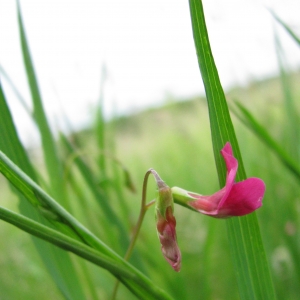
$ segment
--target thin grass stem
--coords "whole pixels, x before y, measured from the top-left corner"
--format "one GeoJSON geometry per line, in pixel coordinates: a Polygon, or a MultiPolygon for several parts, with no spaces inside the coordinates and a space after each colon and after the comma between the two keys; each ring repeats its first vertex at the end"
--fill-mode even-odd
{"type": "MultiPolygon", "coordinates": [[[[151,174],[155,177],[156,181],[161,180],[158,175],[153,169],[149,169],[146,173],[144,177],[142,192],[142,196],[141,205],[140,211],[137,223],[134,229],[131,241],[130,242],[129,246],[124,256],[124,260],[128,261],[131,255],[141,228],[144,217],[148,209],[155,203],[155,199],[146,204],[147,186],[149,175],[151,174]]],[[[119,280],[117,280],[114,287],[111,299],[112,300],[116,299],[119,284],[119,280]]]]}

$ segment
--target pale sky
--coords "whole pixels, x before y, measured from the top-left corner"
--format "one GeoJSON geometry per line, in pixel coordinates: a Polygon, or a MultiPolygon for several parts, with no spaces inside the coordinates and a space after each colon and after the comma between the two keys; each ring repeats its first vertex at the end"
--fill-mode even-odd
{"type": "MultiPolygon", "coordinates": [[[[104,89],[105,112],[107,116],[117,113],[129,112],[159,103],[171,95],[186,98],[204,92],[195,52],[190,20],[188,1],[184,0],[71,0],[56,0],[46,1],[20,0],[23,19],[45,107],[52,121],[53,128],[64,128],[62,110],[66,114],[73,127],[77,128],[91,121],[93,109],[99,98],[101,70],[105,64],[107,76],[104,89]]],[[[274,43],[274,23],[267,8],[271,8],[300,35],[300,0],[261,1],[257,0],[204,0],[203,2],[212,49],[223,86],[227,88],[238,84],[242,85],[278,72],[274,43]]],[[[9,75],[30,106],[30,99],[20,49],[15,1],[7,0],[0,0],[0,64],[9,75]]],[[[1,77],[5,92],[24,140],[31,139],[33,128],[26,114],[4,79],[1,77]]],[[[300,67],[300,50],[283,31],[280,27],[276,26],[285,49],[291,68],[300,67]]]]}

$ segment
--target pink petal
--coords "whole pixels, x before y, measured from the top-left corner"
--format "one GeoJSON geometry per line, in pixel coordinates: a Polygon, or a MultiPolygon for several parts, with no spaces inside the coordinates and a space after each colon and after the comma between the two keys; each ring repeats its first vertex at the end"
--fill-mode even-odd
{"type": "Polygon", "coordinates": [[[161,250],[164,256],[167,261],[175,271],[179,272],[181,267],[181,253],[179,248],[177,244],[176,233],[176,220],[172,213],[172,208],[168,207],[166,211],[166,219],[163,218],[159,212],[157,212],[158,221],[157,224],[157,230],[161,245],[161,250]]]}
{"type": "Polygon", "coordinates": [[[217,215],[224,204],[231,191],[232,187],[234,186],[235,178],[238,166],[238,161],[233,155],[231,144],[227,142],[221,151],[223,157],[227,168],[226,181],[225,187],[212,195],[208,196],[201,196],[190,193],[188,194],[198,200],[189,202],[188,205],[189,205],[197,210],[201,213],[209,215],[217,215]]]}
{"type": "Polygon", "coordinates": [[[265,189],[265,184],[261,179],[257,178],[249,178],[245,180],[234,184],[226,201],[220,208],[218,212],[218,217],[235,216],[240,216],[248,214],[252,212],[262,206],[262,200],[264,195],[265,189]]]}
{"type": "Polygon", "coordinates": [[[194,198],[196,200],[190,201],[189,200],[188,205],[199,211],[201,213],[210,215],[214,215],[218,213],[218,209],[220,201],[224,198],[225,193],[229,194],[230,190],[228,193],[225,188],[223,188],[217,192],[212,195],[205,196],[197,194],[194,194],[189,192],[188,195],[194,198]]]}
{"type": "Polygon", "coordinates": [[[261,179],[255,178],[249,178],[241,182],[235,183],[235,179],[238,166],[238,161],[233,155],[232,147],[228,141],[221,151],[223,157],[227,168],[226,182],[225,187],[212,195],[205,196],[188,192],[188,195],[194,198],[196,200],[189,201],[187,204],[202,213],[217,218],[223,218],[233,216],[240,216],[251,213],[262,205],[262,200],[265,190],[265,184],[261,179]]]}
{"type": "Polygon", "coordinates": [[[221,151],[221,153],[223,152],[230,156],[233,156],[233,153],[232,148],[230,142],[226,142],[226,143],[221,151]]]}
{"type": "Polygon", "coordinates": [[[161,245],[162,245],[161,250],[164,256],[167,261],[176,272],[180,271],[181,265],[181,254],[178,246],[176,240],[176,236],[174,236],[174,231],[175,229],[168,225],[164,228],[164,230],[163,235],[159,234],[159,237],[161,245]]]}
{"type": "Polygon", "coordinates": [[[223,205],[227,198],[235,181],[235,177],[237,172],[238,167],[238,163],[237,159],[233,156],[233,153],[231,145],[228,141],[221,151],[221,153],[224,159],[226,165],[227,171],[226,179],[226,183],[224,188],[225,190],[224,194],[218,205],[218,209],[220,209],[223,205]]]}

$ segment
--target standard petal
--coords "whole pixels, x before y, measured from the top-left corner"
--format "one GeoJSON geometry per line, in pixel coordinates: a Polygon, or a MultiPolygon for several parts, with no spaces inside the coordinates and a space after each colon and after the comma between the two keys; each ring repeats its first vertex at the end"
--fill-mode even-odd
{"type": "Polygon", "coordinates": [[[265,190],[265,184],[260,178],[250,178],[241,182],[235,183],[235,179],[238,167],[238,161],[233,155],[231,144],[227,142],[221,151],[223,157],[225,162],[227,171],[226,178],[226,184],[222,189],[211,195],[205,196],[191,192],[189,192],[177,187],[172,188],[173,196],[176,203],[192,208],[203,214],[218,218],[225,218],[235,216],[241,216],[252,212],[261,206],[265,190]]]}
{"type": "Polygon", "coordinates": [[[226,166],[227,169],[226,182],[224,189],[225,189],[223,197],[220,200],[218,204],[218,210],[221,209],[227,198],[235,181],[235,179],[238,167],[238,162],[236,158],[233,155],[231,144],[227,142],[221,151],[221,153],[224,159],[226,166]]]}
{"type": "Polygon", "coordinates": [[[261,179],[257,178],[249,178],[245,180],[234,184],[226,200],[223,205],[219,210],[218,217],[242,216],[250,213],[262,206],[262,201],[265,191],[265,184],[261,179]]]}

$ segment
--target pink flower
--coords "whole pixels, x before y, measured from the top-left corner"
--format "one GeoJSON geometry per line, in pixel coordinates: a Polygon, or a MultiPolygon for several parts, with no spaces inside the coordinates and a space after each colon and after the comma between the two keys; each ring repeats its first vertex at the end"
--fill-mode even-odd
{"type": "Polygon", "coordinates": [[[203,214],[218,218],[225,218],[235,216],[242,216],[251,213],[262,206],[262,201],[265,190],[265,184],[260,178],[249,178],[243,181],[235,183],[235,179],[238,166],[238,161],[233,155],[232,149],[230,144],[228,141],[221,152],[225,162],[227,170],[225,187],[212,195],[205,196],[191,192],[189,192],[177,187],[172,188],[172,191],[175,202],[196,210],[203,214]]]}
{"type": "Polygon", "coordinates": [[[157,230],[159,238],[161,245],[161,249],[164,256],[167,261],[176,272],[180,271],[181,265],[181,255],[176,239],[176,231],[175,229],[176,225],[176,221],[174,216],[173,216],[171,207],[168,207],[166,211],[166,218],[162,217],[158,211],[157,216],[157,230]]]}
{"type": "Polygon", "coordinates": [[[164,186],[159,188],[159,196],[157,200],[156,207],[156,223],[158,236],[161,244],[161,249],[164,256],[167,261],[176,272],[180,271],[181,265],[181,253],[177,244],[176,233],[176,220],[173,214],[173,199],[170,187],[164,186]]]}

